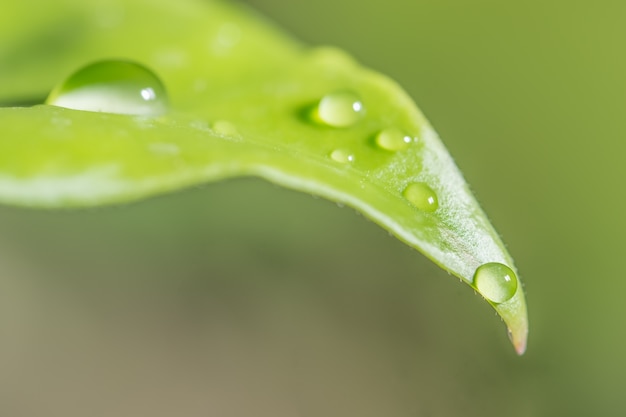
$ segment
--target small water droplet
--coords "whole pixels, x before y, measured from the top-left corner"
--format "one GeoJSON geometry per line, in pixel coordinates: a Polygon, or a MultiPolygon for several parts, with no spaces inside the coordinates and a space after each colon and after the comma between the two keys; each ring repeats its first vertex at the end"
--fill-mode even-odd
{"type": "Polygon", "coordinates": [[[317,108],[317,116],[320,122],[335,127],[347,127],[356,123],[363,115],[365,111],[364,105],[358,95],[349,91],[340,91],[325,95],[320,101],[317,108]]]}
{"type": "Polygon", "coordinates": [[[388,128],[379,132],[376,138],[376,142],[378,146],[386,150],[393,151],[399,151],[408,148],[411,142],[413,142],[413,138],[400,130],[396,128],[388,128]]]}
{"type": "Polygon", "coordinates": [[[417,208],[423,211],[434,212],[438,207],[438,199],[436,193],[427,184],[420,182],[408,184],[403,193],[404,197],[417,208]]]}
{"type": "Polygon", "coordinates": [[[477,268],[473,278],[474,284],[479,292],[487,299],[495,303],[502,303],[512,298],[517,289],[518,283],[516,275],[510,268],[503,264],[494,262],[484,264],[477,268]]]}
{"type": "Polygon", "coordinates": [[[166,112],[168,107],[167,96],[164,86],[155,74],[145,67],[132,61],[116,60],[105,60],[96,62],[79,69],[54,89],[46,100],[46,104],[78,110],[124,114],[155,116],[166,112]]]}
{"type": "Polygon", "coordinates": [[[344,149],[335,149],[330,155],[331,158],[337,162],[342,163],[350,163],[354,161],[355,159],[354,155],[351,152],[344,149]]]}

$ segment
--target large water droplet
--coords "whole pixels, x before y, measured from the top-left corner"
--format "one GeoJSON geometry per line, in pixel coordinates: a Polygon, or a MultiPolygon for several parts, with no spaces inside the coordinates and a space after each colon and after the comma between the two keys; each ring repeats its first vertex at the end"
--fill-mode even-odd
{"type": "Polygon", "coordinates": [[[417,208],[423,211],[432,212],[438,208],[438,201],[437,196],[433,189],[424,183],[418,182],[408,185],[404,190],[403,194],[406,199],[417,208]]]}
{"type": "Polygon", "coordinates": [[[168,107],[167,95],[164,86],[155,74],[145,67],[135,62],[120,60],[106,60],[96,62],[79,69],[53,90],[46,101],[47,104],[78,110],[124,114],[156,116],[166,112],[168,107]]]}
{"type": "Polygon", "coordinates": [[[395,128],[388,128],[379,132],[376,138],[376,144],[380,147],[386,150],[393,151],[399,151],[407,148],[412,141],[414,141],[412,137],[407,135],[399,129],[395,128]]]}
{"type": "Polygon", "coordinates": [[[347,127],[353,125],[363,116],[365,109],[358,95],[349,91],[340,91],[325,95],[318,104],[317,113],[317,118],[323,123],[335,127],[347,127]]]}
{"type": "Polygon", "coordinates": [[[337,162],[344,163],[349,163],[353,162],[355,158],[353,154],[349,151],[342,149],[336,149],[330,154],[331,158],[337,162]]]}
{"type": "Polygon", "coordinates": [[[503,264],[494,262],[481,265],[476,271],[474,275],[474,284],[481,295],[490,301],[497,303],[502,303],[512,298],[517,289],[518,283],[516,275],[510,268],[503,264]]]}

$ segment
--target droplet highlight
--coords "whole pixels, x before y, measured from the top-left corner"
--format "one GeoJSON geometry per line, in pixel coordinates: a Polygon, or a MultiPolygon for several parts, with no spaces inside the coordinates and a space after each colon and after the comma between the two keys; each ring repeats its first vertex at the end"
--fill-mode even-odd
{"type": "Polygon", "coordinates": [[[507,301],[513,297],[517,289],[518,281],[514,272],[507,266],[503,264],[494,262],[481,265],[476,271],[474,275],[473,281],[479,293],[488,300],[495,303],[501,303],[507,301]]]}
{"type": "Polygon", "coordinates": [[[317,108],[317,119],[322,123],[334,127],[347,127],[353,125],[361,119],[365,112],[365,108],[359,96],[353,92],[347,91],[339,91],[324,96],[320,101],[317,108]]]}
{"type": "Polygon", "coordinates": [[[421,182],[408,184],[403,193],[404,197],[414,206],[422,211],[433,212],[438,208],[438,199],[435,191],[426,184],[421,182]]]}
{"type": "Polygon", "coordinates": [[[97,112],[151,116],[155,116],[165,113],[168,109],[168,101],[165,87],[156,75],[146,67],[136,62],[121,60],[105,60],[90,64],[80,69],[71,75],[54,89],[46,100],[46,104],[72,109],[97,112]]]}
{"type": "Polygon", "coordinates": [[[413,138],[402,131],[396,128],[388,128],[379,132],[376,137],[376,144],[381,148],[390,151],[398,151],[402,150],[407,149],[412,142],[413,142],[413,138]]]}
{"type": "Polygon", "coordinates": [[[355,159],[354,154],[347,150],[343,149],[335,149],[337,150],[333,150],[330,156],[334,161],[345,164],[354,162],[355,159]]]}

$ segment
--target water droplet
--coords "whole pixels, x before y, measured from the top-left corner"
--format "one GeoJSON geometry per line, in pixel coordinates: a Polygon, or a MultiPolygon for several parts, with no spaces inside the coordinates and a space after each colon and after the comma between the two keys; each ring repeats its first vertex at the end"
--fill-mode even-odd
{"type": "Polygon", "coordinates": [[[342,149],[335,149],[330,155],[331,158],[337,162],[344,163],[349,163],[353,162],[355,158],[353,154],[350,152],[346,150],[342,149]]]}
{"type": "Polygon", "coordinates": [[[395,128],[388,128],[379,132],[376,138],[376,142],[378,146],[386,150],[393,151],[399,151],[407,148],[412,141],[413,143],[413,138],[400,130],[395,128]]]}
{"type": "Polygon", "coordinates": [[[513,344],[514,342],[513,338],[513,334],[511,330],[511,329],[507,328],[507,335],[509,339],[513,344]]]}
{"type": "Polygon", "coordinates": [[[488,300],[497,303],[502,303],[512,298],[516,291],[518,284],[516,275],[510,268],[503,264],[494,262],[481,265],[475,272],[473,280],[474,284],[479,292],[488,300]]]}
{"type": "Polygon", "coordinates": [[[317,116],[320,122],[335,127],[347,127],[353,125],[363,116],[365,109],[361,100],[355,93],[348,91],[339,91],[327,95],[322,98],[318,105],[317,112],[317,116]]]}
{"type": "Polygon", "coordinates": [[[423,211],[432,212],[438,208],[438,199],[436,193],[425,183],[418,182],[408,185],[404,190],[403,194],[406,199],[417,208],[423,211]]]}
{"type": "Polygon", "coordinates": [[[46,100],[46,104],[78,110],[124,114],[155,116],[166,112],[168,107],[167,96],[164,86],[154,73],[145,67],[135,62],[119,60],[106,60],[93,63],[80,69],[55,88],[46,100]]]}

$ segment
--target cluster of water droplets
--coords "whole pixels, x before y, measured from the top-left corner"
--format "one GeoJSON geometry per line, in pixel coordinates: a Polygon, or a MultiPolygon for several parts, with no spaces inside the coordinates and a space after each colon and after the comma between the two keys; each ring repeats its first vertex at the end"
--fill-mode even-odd
{"type": "MultiPolygon", "coordinates": [[[[103,60],[88,65],[78,70],[57,86],[46,99],[46,104],[77,110],[134,115],[148,118],[165,114],[169,109],[167,93],[162,81],[150,70],[137,62],[122,60],[103,60]]],[[[365,117],[366,107],[360,96],[352,91],[343,90],[330,93],[321,98],[311,113],[311,121],[335,129],[342,129],[356,125],[365,117]]],[[[515,296],[518,288],[518,281],[514,271],[503,263],[491,262],[477,267],[473,279],[473,285],[484,298],[495,304],[507,302],[515,296]]],[[[410,182],[402,190],[402,196],[410,204],[421,212],[430,213],[435,212],[439,206],[438,194],[425,182],[410,182]]],[[[373,142],[378,149],[391,153],[405,151],[417,142],[416,138],[395,127],[386,127],[375,134],[373,142]]],[[[207,130],[224,137],[239,138],[237,127],[228,121],[218,120],[209,125],[205,122],[191,123],[192,128],[207,130]]],[[[338,164],[352,164],[358,159],[350,149],[338,147],[327,155],[338,164]]],[[[148,147],[152,153],[168,157],[178,155],[181,151],[177,145],[169,143],[153,143],[148,147]]],[[[216,47],[221,50],[237,42],[239,34],[231,27],[226,26],[216,47]]],[[[72,124],[69,120],[55,119],[57,125],[72,124]]],[[[206,88],[205,83],[194,87],[199,90],[206,88]]]]}
{"type": "MultiPolygon", "coordinates": [[[[361,98],[355,93],[351,91],[338,91],[327,94],[319,101],[311,116],[312,120],[320,124],[334,128],[346,128],[356,124],[365,116],[366,108],[361,98]]],[[[422,182],[415,182],[407,185],[404,189],[402,194],[411,205],[424,212],[433,212],[437,210],[439,203],[436,192],[428,185],[422,182]]],[[[389,152],[397,152],[407,150],[416,142],[416,138],[395,127],[389,127],[377,132],[374,141],[377,148],[389,152]]],[[[356,158],[353,152],[344,148],[337,148],[330,153],[330,158],[338,163],[347,164],[354,162],[356,158]]]]}
{"type": "MultiPolygon", "coordinates": [[[[46,102],[48,104],[77,110],[146,116],[158,116],[167,112],[169,107],[166,89],[161,81],[151,70],[136,62],[125,60],[104,60],[87,65],[72,74],[51,92],[46,102]]],[[[312,120],[317,123],[332,128],[340,129],[354,126],[365,117],[366,108],[359,94],[349,90],[339,90],[328,94],[321,98],[311,114],[312,120]]],[[[438,207],[438,199],[434,190],[424,183],[416,182],[407,185],[403,192],[404,198],[417,209],[426,212],[434,212],[438,207]]],[[[378,132],[375,137],[375,146],[384,151],[393,153],[408,149],[416,141],[414,137],[394,127],[388,127],[378,132]]],[[[337,148],[328,154],[333,161],[343,164],[352,164],[357,158],[351,150],[344,148],[337,148]]],[[[211,129],[221,135],[237,137],[237,129],[229,122],[217,121],[211,129]]]]}

